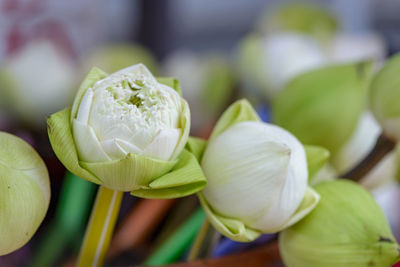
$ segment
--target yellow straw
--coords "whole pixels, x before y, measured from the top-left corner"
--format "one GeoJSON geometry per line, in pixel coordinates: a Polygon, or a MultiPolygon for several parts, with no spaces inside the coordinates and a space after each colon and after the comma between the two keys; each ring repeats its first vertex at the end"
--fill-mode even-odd
{"type": "Polygon", "coordinates": [[[79,267],[86,267],[90,266],[95,267],[103,265],[104,258],[108,249],[114,228],[118,215],[123,194],[121,191],[116,191],[100,186],[96,198],[95,204],[93,208],[82,246],[80,252],[78,264],[79,267]]]}

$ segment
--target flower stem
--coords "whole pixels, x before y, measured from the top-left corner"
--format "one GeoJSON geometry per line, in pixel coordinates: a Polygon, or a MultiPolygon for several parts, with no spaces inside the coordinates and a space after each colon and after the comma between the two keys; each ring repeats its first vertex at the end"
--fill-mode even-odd
{"type": "Polygon", "coordinates": [[[104,258],[110,243],[111,238],[118,215],[123,194],[123,192],[113,190],[100,186],[96,198],[84,239],[80,252],[78,266],[84,267],[89,266],[102,266],[104,258]]]}
{"type": "Polygon", "coordinates": [[[187,260],[190,262],[196,260],[199,254],[206,237],[209,229],[210,228],[210,224],[207,218],[205,218],[203,222],[202,226],[199,231],[193,244],[189,252],[187,260]]]}
{"type": "Polygon", "coordinates": [[[367,157],[363,159],[360,163],[351,170],[340,176],[346,179],[350,179],[354,181],[359,181],[375,167],[383,158],[395,148],[396,144],[395,142],[387,137],[383,134],[381,134],[378,139],[374,147],[367,157]]]}

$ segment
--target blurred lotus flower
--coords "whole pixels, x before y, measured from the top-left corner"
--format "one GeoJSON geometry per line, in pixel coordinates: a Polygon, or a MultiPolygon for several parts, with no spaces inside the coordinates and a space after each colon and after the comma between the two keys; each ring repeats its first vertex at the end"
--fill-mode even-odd
{"type": "Polygon", "coordinates": [[[336,18],[331,13],[316,5],[293,3],[292,4],[288,4],[276,10],[272,13],[268,12],[263,16],[261,18],[257,25],[257,29],[261,32],[268,34],[269,33],[286,31],[284,32],[296,32],[313,36],[315,38],[325,40],[333,36],[336,32],[338,28],[338,23],[336,18]]]}
{"type": "Polygon", "coordinates": [[[225,111],[215,127],[202,156],[201,163],[204,173],[207,178],[208,184],[198,195],[209,219],[216,229],[226,236],[234,240],[244,242],[253,240],[263,233],[271,233],[279,231],[297,222],[312,210],[318,202],[319,196],[307,184],[309,173],[316,173],[327,159],[326,150],[316,147],[305,147],[292,135],[283,129],[273,125],[261,122],[255,112],[247,101],[242,100],[235,103],[225,111]]]}
{"type": "Polygon", "coordinates": [[[331,45],[328,46],[328,54],[330,58],[333,63],[347,63],[360,61],[367,60],[373,60],[379,66],[384,60],[386,56],[386,47],[384,41],[378,34],[373,33],[359,34],[355,34],[343,33],[341,34],[337,34],[332,41],[331,45]]]}
{"type": "Polygon", "coordinates": [[[153,73],[157,73],[157,62],[155,58],[149,50],[141,46],[136,44],[124,43],[114,43],[112,44],[104,45],[92,50],[90,54],[82,61],[82,72],[85,74],[90,70],[92,66],[96,66],[105,71],[112,73],[135,64],[142,63],[153,73]]]}
{"type": "Polygon", "coordinates": [[[316,185],[315,189],[321,196],[321,200],[317,207],[303,220],[282,232],[279,239],[280,252],[287,267],[319,266],[323,267],[336,266],[390,266],[399,260],[399,247],[382,212],[370,194],[360,186],[350,181],[339,181],[326,182],[316,185]]]}
{"type": "Polygon", "coordinates": [[[323,50],[315,40],[308,36],[292,33],[281,33],[263,37],[255,35],[250,36],[242,42],[240,50],[240,71],[249,85],[263,89],[265,94],[270,98],[274,98],[283,86],[290,80],[296,76],[303,73],[321,66],[325,64],[327,60],[323,50]]]}
{"type": "Polygon", "coordinates": [[[198,55],[192,52],[186,51],[181,51],[169,55],[164,62],[164,73],[168,76],[176,76],[179,80],[183,89],[184,87],[183,95],[188,102],[191,108],[192,122],[192,127],[197,130],[204,126],[207,120],[212,120],[228,105],[229,101],[232,96],[234,87],[234,76],[227,60],[221,54],[213,53],[202,55],[198,55]]]}
{"type": "Polygon", "coordinates": [[[6,60],[0,69],[0,102],[14,115],[34,126],[39,127],[44,125],[46,117],[52,113],[64,107],[72,100],[74,93],[75,77],[74,66],[71,61],[60,52],[51,42],[42,40],[29,43],[26,47],[6,60]]]}
{"type": "Polygon", "coordinates": [[[399,103],[400,99],[400,81],[399,77],[400,67],[400,54],[397,54],[388,60],[382,69],[374,77],[370,88],[371,92],[370,96],[371,106],[374,115],[381,126],[385,135],[390,138],[396,141],[400,140],[400,107],[399,103]]]}
{"type": "Polygon", "coordinates": [[[182,196],[200,190],[205,184],[205,180],[194,156],[187,151],[183,149],[187,141],[190,127],[190,115],[189,108],[186,102],[179,94],[179,86],[176,80],[165,79],[159,83],[143,64],[138,64],[108,75],[96,68],[92,69],[82,84],[75,99],[72,109],[66,109],[52,115],[48,121],[50,140],[57,156],[66,167],[76,175],[114,190],[129,191],[136,195],[147,197],[157,196],[161,198],[182,196]]]}
{"type": "Polygon", "coordinates": [[[35,150],[28,144],[22,140],[12,135],[0,131],[0,235],[0,256],[10,253],[18,249],[27,243],[31,238],[43,220],[47,211],[50,199],[50,189],[49,178],[46,166],[35,150]]]}

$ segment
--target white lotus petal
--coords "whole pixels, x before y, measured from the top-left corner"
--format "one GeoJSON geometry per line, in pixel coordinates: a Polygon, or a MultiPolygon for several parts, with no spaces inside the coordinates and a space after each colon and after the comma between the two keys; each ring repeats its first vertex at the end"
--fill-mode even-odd
{"type": "Polygon", "coordinates": [[[173,153],[181,135],[181,130],[179,129],[169,129],[167,130],[163,130],[158,134],[160,135],[156,136],[152,143],[144,149],[144,154],[148,156],[158,158],[164,160],[170,160],[171,157],[173,153]]]}
{"type": "Polygon", "coordinates": [[[119,159],[124,158],[127,154],[127,152],[121,147],[119,145],[116,141],[116,139],[108,139],[110,140],[101,141],[100,143],[103,148],[103,149],[111,159],[116,160],[114,159],[119,159]]]}
{"type": "Polygon", "coordinates": [[[93,98],[93,90],[90,88],[89,88],[84,95],[79,106],[79,108],[77,114],[76,120],[83,124],[87,124],[88,122],[92,104],[93,98]]]}
{"type": "Polygon", "coordinates": [[[301,144],[288,132],[276,126],[258,122],[242,122],[231,127],[209,143],[203,157],[202,166],[208,181],[203,193],[207,200],[214,209],[223,215],[235,218],[239,218],[250,227],[267,232],[284,224],[297,208],[303,199],[306,190],[308,175],[305,152],[301,144]]]}
{"type": "Polygon", "coordinates": [[[98,162],[107,161],[111,160],[103,150],[101,145],[94,132],[92,128],[86,125],[81,123],[75,119],[73,121],[73,128],[72,126],[74,139],[79,154],[79,158],[84,161],[89,162],[98,162]]]}
{"type": "Polygon", "coordinates": [[[125,141],[118,138],[116,138],[116,141],[120,147],[124,149],[127,153],[136,154],[143,154],[143,150],[137,147],[131,143],[125,141]]]}
{"type": "Polygon", "coordinates": [[[344,173],[348,171],[356,165],[369,154],[369,153],[373,148],[381,132],[381,129],[379,125],[376,121],[371,113],[367,111],[363,113],[358,123],[357,127],[352,136],[340,150],[338,154],[333,158],[334,167],[335,167],[338,173],[344,173]]]}

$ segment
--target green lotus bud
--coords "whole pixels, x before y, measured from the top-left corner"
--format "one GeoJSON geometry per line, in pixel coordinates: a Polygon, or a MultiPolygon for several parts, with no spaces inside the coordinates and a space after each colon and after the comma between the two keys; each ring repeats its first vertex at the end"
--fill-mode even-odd
{"type": "Polygon", "coordinates": [[[18,249],[27,243],[31,238],[43,220],[48,209],[50,198],[50,189],[49,178],[46,166],[35,150],[28,144],[19,138],[7,133],[0,132],[0,238],[0,256],[10,253],[18,249]]]}
{"type": "Polygon", "coordinates": [[[179,95],[179,86],[176,80],[170,79],[163,79],[164,83],[157,81],[144,65],[138,64],[108,75],[96,68],[92,69],[82,84],[75,99],[72,109],[67,109],[52,115],[48,121],[50,141],[56,154],[63,164],[73,173],[80,177],[117,191],[132,191],[133,194],[148,197],[170,198],[190,194],[199,190],[205,185],[205,179],[194,156],[183,149],[187,141],[190,127],[190,115],[189,108],[185,100],[179,95]]]}
{"type": "Polygon", "coordinates": [[[272,14],[267,13],[258,24],[258,28],[263,32],[280,31],[298,32],[300,33],[313,35],[313,36],[324,40],[327,38],[332,37],[338,28],[338,23],[336,19],[332,14],[321,8],[315,5],[311,5],[294,3],[293,4],[289,4],[277,10],[272,14]]]}
{"type": "Polygon", "coordinates": [[[376,118],[382,127],[385,135],[390,138],[397,141],[400,140],[400,107],[399,103],[400,99],[400,79],[397,77],[400,70],[400,54],[397,54],[388,60],[382,69],[374,77],[370,88],[371,92],[370,94],[371,108],[376,118]]]}
{"type": "Polygon", "coordinates": [[[309,148],[307,155],[303,146],[293,135],[281,128],[273,125],[261,122],[257,115],[248,102],[242,100],[233,104],[222,116],[215,127],[202,156],[201,164],[208,182],[207,186],[198,194],[202,205],[212,224],[223,234],[231,239],[244,242],[253,240],[262,233],[271,233],[279,231],[297,222],[312,210],[319,200],[319,196],[307,185],[309,169],[314,173],[324,160],[306,158],[306,156],[317,157],[326,157],[326,153],[321,153],[319,148],[309,148]]]}
{"type": "Polygon", "coordinates": [[[142,63],[153,73],[157,73],[157,64],[156,60],[150,51],[144,47],[136,44],[120,43],[113,43],[115,44],[110,44],[96,48],[82,63],[83,67],[83,71],[85,75],[92,66],[96,66],[108,72],[115,72],[119,70],[130,66],[133,64],[142,63]]]}
{"type": "Polygon", "coordinates": [[[0,70],[0,101],[12,114],[36,127],[45,125],[45,119],[52,113],[66,106],[73,98],[74,92],[73,88],[76,80],[74,66],[71,61],[62,54],[52,43],[45,41],[36,41],[29,44],[16,54],[6,60],[0,70]]]}
{"type": "Polygon", "coordinates": [[[274,118],[276,123],[293,133],[302,143],[317,145],[325,147],[334,155],[347,142],[354,132],[361,115],[365,109],[365,103],[368,83],[371,72],[371,63],[362,63],[330,66],[306,73],[298,76],[291,81],[278,96],[273,103],[272,108],[274,118]]]}
{"type": "Polygon", "coordinates": [[[279,240],[280,252],[287,267],[307,267],[311,266],[324,267],[349,266],[353,267],[362,266],[390,266],[400,259],[399,254],[399,247],[382,212],[370,194],[360,186],[350,181],[338,180],[319,184],[314,188],[321,196],[320,202],[314,210],[300,222],[285,230],[280,235],[279,240]]]}

